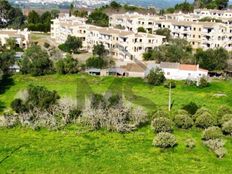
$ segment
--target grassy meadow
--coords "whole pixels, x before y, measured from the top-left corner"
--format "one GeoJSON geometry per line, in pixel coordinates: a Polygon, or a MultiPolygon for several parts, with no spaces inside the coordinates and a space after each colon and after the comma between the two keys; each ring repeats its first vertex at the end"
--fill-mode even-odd
{"type": "MultiPolygon", "coordinates": [[[[174,129],[174,134],[177,138],[178,146],[173,149],[163,150],[152,146],[152,141],[155,136],[149,125],[131,133],[125,134],[115,133],[104,130],[94,131],[90,131],[86,128],[75,125],[71,125],[63,130],[57,131],[49,131],[44,129],[37,131],[25,128],[0,129],[0,173],[221,173],[227,173],[231,170],[232,160],[232,138],[226,137],[226,148],[229,152],[223,159],[219,159],[201,143],[201,130],[194,128],[187,130],[174,129]],[[196,148],[189,152],[185,147],[185,140],[192,137],[196,142],[196,148]]],[[[147,84],[140,79],[130,78],[95,77],[84,75],[51,75],[39,77],[32,77],[28,75],[14,75],[7,83],[0,87],[0,113],[4,110],[9,110],[10,103],[15,97],[19,96],[19,92],[31,84],[45,86],[51,90],[55,90],[63,97],[67,97],[80,99],[92,91],[96,93],[115,92],[122,92],[127,100],[135,104],[145,107],[148,112],[154,111],[157,107],[166,109],[168,101],[168,89],[162,86],[154,87],[147,84]]],[[[211,83],[210,87],[201,89],[184,85],[184,82],[178,82],[176,88],[172,90],[173,107],[173,111],[180,109],[183,105],[191,101],[195,102],[199,105],[207,107],[215,112],[222,105],[232,106],[232,81],[215,81],[211,83]]]]}

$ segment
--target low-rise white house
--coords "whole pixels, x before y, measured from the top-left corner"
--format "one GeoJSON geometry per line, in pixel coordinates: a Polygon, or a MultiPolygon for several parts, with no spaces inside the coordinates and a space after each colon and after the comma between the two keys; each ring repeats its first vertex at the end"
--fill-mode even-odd
{"type": "Polygon", "coordinates": [[[160,67],[164,73],[166,79],[179,80],[192,80],[196,81],[203,77],[207,77],[208,75],[208,71],[199,67],[199,65],[184,64],[176,63],[165,62],[161,62],[160,67]]]}
{"type": "Polygon", "coordinates": [[[17,43],[18,47],[25,48],[27,48],[29,44],[30,40],[30,33],[27,29],[23,30],[6,29],[1,29],[0,32],[0,43],[1,45],[5,45],[8,39],[10,38],[14,38],[16,41],[16,45],[17,43]]]}
{"type": "MultiPolygon", "coordinates": [[[[154,63],[156,62],[150,61],[152,62],[147,62],[143,63],[139,62],[135,63],[129,63],[126,65],[116,68],[111,68],[103,71],[109,72],[103,74],[108,75],[114,75],[118,76],[135,77],[146,78],[150,71],[158,68],[162,70],[166,79],[175,80],[187,80],[198,81],[200,78],[209,76],[208,75],[208,70],[202,69],[198,65],[186,64],[175,63],[167,62],[162,62],[159,64],[154,63]],[[113,73],[108,73],[110,72],[115,72],[113,73]]],[[[86,72],[90,74],[99,75],[103,76],[102,70],[93,68],[86,71],[86,72]]]]}

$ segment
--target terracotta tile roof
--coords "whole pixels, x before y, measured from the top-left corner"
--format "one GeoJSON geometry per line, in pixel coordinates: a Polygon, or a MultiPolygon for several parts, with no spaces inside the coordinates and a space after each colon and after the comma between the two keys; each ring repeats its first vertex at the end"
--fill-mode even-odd
{"type": "Polygon", "coordinates": [[[193,71],[197,71],[198,70],[198,66],[196,65],[184,64],[180,64],[179,68],[180,70],[193,71]]]}

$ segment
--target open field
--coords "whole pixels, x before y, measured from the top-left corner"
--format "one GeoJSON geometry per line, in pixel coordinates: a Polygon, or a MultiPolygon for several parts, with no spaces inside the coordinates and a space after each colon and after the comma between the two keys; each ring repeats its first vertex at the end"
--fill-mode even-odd
{"type": "MultiPolygon", "coordinates": [[[[88,94],[92,88],[92,92],[103,94],[108,91],[117,92],[122,92],[129,101],[143,106],[150,111],[155,110],[157,106],[163,108],[167,108],[168,98],[168,89],[162,86],[154,87],[145,83],[142,79],[134,78],[125,78],[103,77],[93,77],[85,75],[51,75],[39,77],[32,77],[28,75],[16,75],[9,79],[8,83],[2,86],[0,90],[0,99],[3,105],[7,108],[10,106],[10,102],[16,97],[18,92],[23,89],[27,88],[30,84],[46,86],[49,90],[56,90],[61,96],[65,96],[75,98],[83,97],[84,93],[88,94]]],[[[172,90],[172,97],[174,102],[173,106],[173,110],[179,109],[185,104],[192,101],[200,105],[216,111],[221,105],[225,105],[232,106],[232,81],[213,81],[210,87],[205,88],[201,89],[196,87],[191,87],[184,85],[184,82],[178,82],[176,88],[172,90]],[[217,94],[223,94],[226,96],[217,96],[217,94]]]]}
{"type": "MultiPolygon", "coordinates": [[[[222,159],[217,159],[214,154],[203,145],[201,139],[201,130],[194,128],[188,131],[178,129],[174,130],[174,134],[177,138],[178,146],[170,150],[161,150],[152,146],[152,142],[154,135],[149,125],[132,133],[126,134],[113,133],[102,130],[91,132],[86,128],[74,125],[71,125],[64,130],[56,131],[41,130],[35,131],[24,128],[0,129],[0,173],[221,173],[230,173],[232,162],[232,138],[227,137],[225,146],[229,153],[222,159]],[[186,150],[184,141],[188,138],[193,138],[196,142],[196,148],[191,151],[186,150]]],[[[92,90],[98,93],[122,91],[127,99],[135,104],[142,105],[149,111],[153,111],[158,107],[167,108],[168,94],[168,90],[162,86],[154,87],[146,84],[140,79],[132,78],[92,77],[85,75],[52,75],[40,77],[33,77],[25,75],[16,75],[8,81],[8,85],[4,84],[0,89],[0,94],[1,108],[7,110],[11,102],[20,90],[24,89],[30,84],[45,86],[50,89],[57,90],[60,95],[75,98],[81,98],[92,90]]],[[[202,89],[185,86],[183,82],[178,82],[176,88],[172,90],[174,103],[173,110],[180,109],[182,105],[192,101],[216,111],[219,106],[224,105],[232,106],[232,81],[213,81],[210,87],[202,89]],[[225,94],[225,97],[216,97],[215,94],[225,94]]]]}

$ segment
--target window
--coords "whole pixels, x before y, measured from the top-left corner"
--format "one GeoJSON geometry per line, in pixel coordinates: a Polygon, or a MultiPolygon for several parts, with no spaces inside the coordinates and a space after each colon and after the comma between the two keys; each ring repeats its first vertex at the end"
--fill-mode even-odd
{"type": "Polygon", "coordinates": [[[170,72],[167,72],[167,75],[170,75],[170,72]]]}

